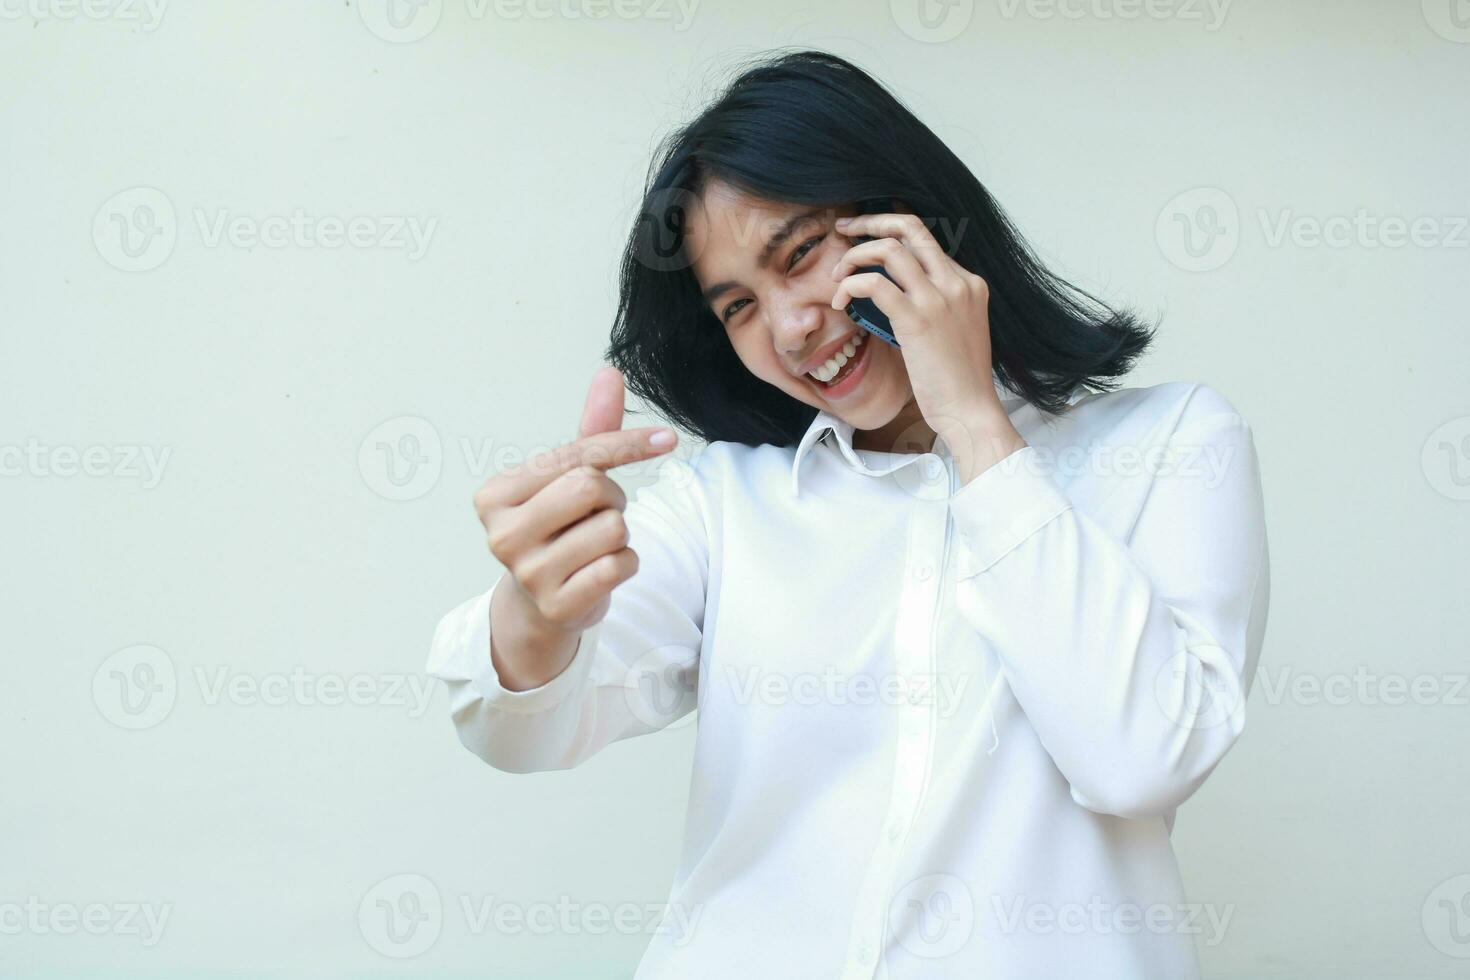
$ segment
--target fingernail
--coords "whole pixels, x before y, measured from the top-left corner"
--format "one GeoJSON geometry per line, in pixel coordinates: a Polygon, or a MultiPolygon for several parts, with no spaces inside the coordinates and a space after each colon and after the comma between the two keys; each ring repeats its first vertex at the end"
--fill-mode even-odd
{"type": "Polygon", "coordinates": [[[658,430],[650,436],[649,443],[656,448],[666,448],[673,445],[675,441],[675,435],[672,430],[665,428],[658,430]]]}

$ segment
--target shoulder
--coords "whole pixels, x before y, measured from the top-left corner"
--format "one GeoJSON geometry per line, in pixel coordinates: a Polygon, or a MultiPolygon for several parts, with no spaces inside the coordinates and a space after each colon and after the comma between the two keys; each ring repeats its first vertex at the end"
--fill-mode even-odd
{"type": "Polygon", "coordinates": [[[1080,432],[1096,438],[1121,438],[1131,441],[1166,441],[1180,434],[1214,426],[1248,428],[1248,423],[1231,398],[1219,389],[1202,381],[1166,381],[1152,385],[1119,388],[1108,392],[1087,394],[1073,402],[1063,418],[1080,432]]]}

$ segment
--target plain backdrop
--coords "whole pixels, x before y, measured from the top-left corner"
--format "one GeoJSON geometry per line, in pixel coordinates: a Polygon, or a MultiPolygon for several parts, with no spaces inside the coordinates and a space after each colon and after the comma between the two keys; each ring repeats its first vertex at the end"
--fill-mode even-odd
{"type": "MultiPolygon", "coordinates": [[[[334,3],[0,0],[0,638],[0,973],[9,976],[384,976],[627,977],[647,940],[643,910],[665,900],[679,848],[695,725],[619,743],[574,772],[513,776],[488,768],[456,743],[441,690],[421,670],[438,617],[497,577],[469,500],[491,471],[572,436],[615,306],[614,272],[654,144],[699,108],[744,57],[778,46],[822,47],[855,60],[886,83],[970,165],[1054,268],[1109,299],[1163,318],[1157,347],[1131,383],[1202,380],[1226,394],[1252,425],[1263,471],[1273,567],[1270,625],[1241,743],[1179,815],[1174,837],[1191,899],[1230,912],[1229,929],[1199,951],[1209,978],[1457,977],[1470,968],[1470,687],[1470,574],[1470,230],[1470,7],[1462,0],[1190,0],[771,2],[375,0],[334,3]]],[[[632,467],[618,474],[631,490],[653,474],[632,467]]]]}

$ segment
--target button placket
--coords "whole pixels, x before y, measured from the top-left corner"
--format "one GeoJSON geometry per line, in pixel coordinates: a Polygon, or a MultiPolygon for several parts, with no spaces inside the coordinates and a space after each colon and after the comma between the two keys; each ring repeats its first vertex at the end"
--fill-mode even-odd
{"type": "Polygon", "coordinates": [[[949,482],[948,462],[933,459],[938,473],[931,471],[917,496],[909,536],[894,636],[894,663],[900,694],[894,707],[897,717],[892,786],[882,832],[857,897],[847,968],[843,972],[844,980],[871,979],[886,932],[895,871],[908,831],[913,825],[927,783],[934,722],[934,689],[935,670],[932,639],[939,602],[940,569],[948,520],[948,504],[939,484],[949,482]]]}

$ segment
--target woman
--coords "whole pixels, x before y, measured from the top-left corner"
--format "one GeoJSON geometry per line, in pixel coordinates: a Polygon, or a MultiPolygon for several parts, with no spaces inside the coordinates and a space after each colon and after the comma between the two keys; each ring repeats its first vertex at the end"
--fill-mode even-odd
{"type": "Polygon", "coordinates": [[[428,666],[447,683],[460,740],[493,766],[513,773],[574,767],[613,741],[663,728],[698,707],[696,753],[682,854],[666,913],[648,947],[637,977],[1196,977],[1195,940],[1219,942],[1229,907],[1186,904],[1169,838],[1175,813],[1237,739],[1266,621],[1269,584],[1263,505],[1250,428],[1222,394],[1200,383],[1117,388],[1153,333],[1046,272],[967,168],[888,92],[852,64],[827,54],[799,51],[758,62],[662,148],[622,265],[621,302],[609,356],[634,391],[707,446],[686,462],[669,457],[656,480],[628,502],[607,470],[669,451],[671,430],[622,428],[623,378],[611,367],[596,376],[576,442],[487,481],[475,503],[505,576],[441,621],[428,666]],[[852,298],[870,298],[890,319],[899,347],[867,334],[843,311],[852,298]]]}

